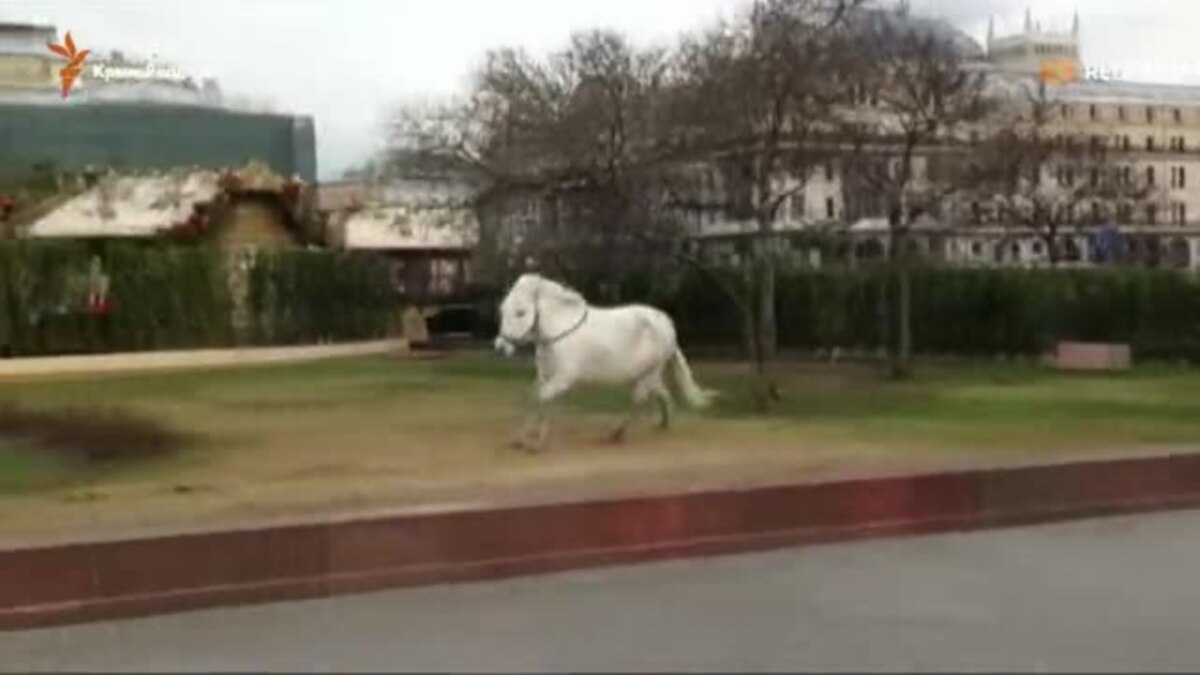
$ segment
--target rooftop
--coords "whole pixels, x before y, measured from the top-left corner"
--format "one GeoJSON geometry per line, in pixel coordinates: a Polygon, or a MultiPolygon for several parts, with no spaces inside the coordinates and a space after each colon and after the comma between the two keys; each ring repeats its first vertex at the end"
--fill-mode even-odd
{"type": "Polygon", "coordinates": [[[25,236],[37,238],[143,237],[152,236],[191,215],[194,205],[212,200],[219,193],[218,174],[214,171],[199,170],[186,174],[166,174],[143,176],[104,177],[99,183],[68,201],[30,225],[25,236]]]}
{"type": "MultiPolygon", "coordinates": [[[[1078,80],[1070,83],[1048,87],[1047,96],[1053,100],[1092,103],[1124,103],[1150,105],[1200,105],[1200,86],[1190,85],[1108,80],[1078,80]]],[[[1037,85],[1036,78],[1024,75],[991,71],[990,82],[997,92],[1012,95],[1032,93],[1037,85]]]]}
{"type": "Polygon", "coordinates": [[[476,245],[478,234],[473,213],[467,209],[425,209],[406,206],[386,206],[366,209],[350,214],[342,224],[343,232],[343,246],[348,249],[361,250],[390,250],[467,249],[476,245]]]}
{"type": "Polygon", "coordinates": [[[50,31],[57,30],[55,26],[51,24],[23,23],[13,22],[6,22],[0,21],[0,31],[16,32],[20,31],[39,32],[50,31]]]}

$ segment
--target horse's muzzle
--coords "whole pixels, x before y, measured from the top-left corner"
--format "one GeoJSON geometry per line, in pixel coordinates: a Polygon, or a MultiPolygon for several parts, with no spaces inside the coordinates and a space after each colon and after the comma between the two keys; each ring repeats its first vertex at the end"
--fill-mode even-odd
{"type": "Polygon", "coordinates": [[[495,338],[494,345],[495,350],[502,353],[505,357],[512,356],[515,352],[515,346],[511,341],[502,336],[495,338]]]}

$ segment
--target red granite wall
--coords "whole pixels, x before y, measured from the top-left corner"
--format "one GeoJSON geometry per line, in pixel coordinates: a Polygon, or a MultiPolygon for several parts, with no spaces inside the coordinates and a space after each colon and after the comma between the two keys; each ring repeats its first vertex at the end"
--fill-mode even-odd
{"type": "Polygon", "coordinates": [[[1200,505],[1200,455],[1173,456],[856,480],[802,485],[473,511],[403,515],[342,523],[327,523],[31,549],[0,551],[0,629],[11,629],[231,604],[305,597],[409,585],[488,578],[671,557],[723,553],[816,542],[1016,524],[1124,512],[1200,505]]]}

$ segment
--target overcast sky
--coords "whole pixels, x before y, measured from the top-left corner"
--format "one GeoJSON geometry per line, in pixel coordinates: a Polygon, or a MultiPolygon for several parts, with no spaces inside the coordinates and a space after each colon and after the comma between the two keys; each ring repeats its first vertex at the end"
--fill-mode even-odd
{"type": "MultiPolygon", "coordinates": [[[[537,52],[560,47],[572,30],[606,26],[626,31],[641,42],[667,41],[679,31],[691,29],[732,12],[743,0],[0,0],[0,21],[35,20],[56,25],[61,33],[69,29],[82,47],[115,48],[143,54],[156,53],[189,71],[216,76],[225,92],[271,102],[277,109],[315,116],[321,177],[337,177],[345,168],[364,161],[380,142],[382,120],[388,108],[406,97],[447,93],[460,89],[485,48],[519,44],[537,52]]],[[[989,15],[996,17],[998,35],[1020,28],[1026,5],[1036,5],[1035,18],[1049,26],[1068,28],[1076,7],[1081,17],[1084,58],[1087,63],[1114,66],[1158,61],[1191,69],[1185,79],[1200,84],[1200,3],[1193,0],[1042,0],[912,0],[913,10],[942,16],[982,39],[989,15]]],[[[1181,79],[1165,72],[1159,80],[1181,79]]]]}

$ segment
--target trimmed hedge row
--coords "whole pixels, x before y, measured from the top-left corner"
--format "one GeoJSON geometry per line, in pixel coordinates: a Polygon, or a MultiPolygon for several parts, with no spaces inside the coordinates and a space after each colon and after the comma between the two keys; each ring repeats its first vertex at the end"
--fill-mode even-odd
{"type": "MultiPolygon", "coordinates": [[[[926,268],[912,270],[912,324],[915,351],[928,354],[993,355],[1037,355],[1051,349],[1057,340],[1130,342],[1139,358],[1200,360],[1200,278],[1187,272],[1123,268],[1102,268],[1083,270],[1037,270],[926,268]]],[[[807,349],[841,348],[875,349],[880,346],[885,321],[893,321],[889,271],[879,268],[786,271],[779,274],[777,298],[779,345],[784,348],[807,349]]],[[[692,274],[678,286],[676,295],[659,303],[675,317],[681,337],[689,343],[716,346],[737,346],[739,319],[731,304],[722,297],[715,284],[692,274]]]]}
{"type": "Polygon", "coordinates": [[[327,252],[266,252],[251,259],[245,273],[245,324],[240,331],[234,326],[236,284],[229,263],[215,248],[136,242],[84,242],[0,241],[0,350],[11,356],[225,347],[240,344],[292,344],[332,340],[372,339],[386,335],[393,307],[384,262],[370,257],[359,258],[327,252]],[[109,281],[110,312],[97,314],[89,304],[89,269],[96,258],[109,281]]]}
{"type": "Polygon", "coordinates": [[[387,268],[382,260],[374,257],[342,255],[321,251],[290,251],[256,257],[249,271],[250,340],[256,344],[283,345],[376,338],[386,336],[394,306],[387,268]]]}

